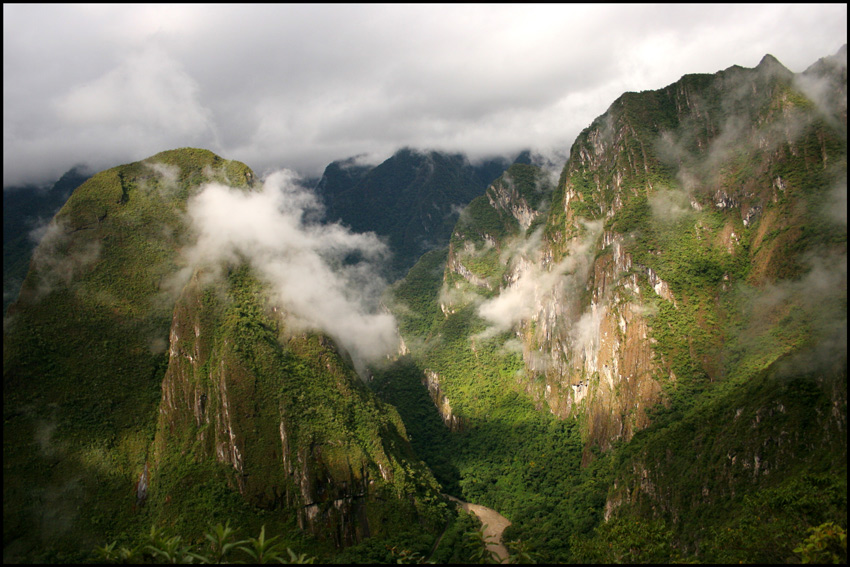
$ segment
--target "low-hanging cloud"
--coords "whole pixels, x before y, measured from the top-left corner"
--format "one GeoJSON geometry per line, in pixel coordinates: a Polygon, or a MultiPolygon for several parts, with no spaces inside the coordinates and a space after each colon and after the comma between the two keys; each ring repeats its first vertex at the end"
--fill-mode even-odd
{"type": "Polygon", "coordinates": [[[67,287],[79,273],[96,263],[100,256],[101,246],[100,241],[89,241],[76,245],[70,236],[71,232],[63,219],[54,220],[45,226],[34,229],[30,234],[30,238],[39,242],[33,253],[32,262],[32,267],[38,271],[38,276],[35,293],[38,297],[49,294],[59,287],[67,287]]]}
{"type": "Polygon", "coordinates": [[[395,352],[399,348],[395,318],[380,307],[379,298],[386,282],[377,275],[378,264],[387,259],[389,253],[386,245],[372,233],[356,234],[338,224],[322,225],[313,221],[321,207],[315,195],[297,185],[294,172],[280,171],[267,176],[260,192],[248,192],[218,184],[209,184],[189,202],[188,213],[198,241],[184,253],[191,266],[204,266],[238,262],[247,258],[262,279],[269,283],[274,300],[285,310],[288,328],[295,332],[308,331],[324,331],[350,354],[361,375],[366,363],[395,352]]]}
{"type": "Polygon", "coordinates": [[[737,356],[758,355],[770,350],[782,350],[782,334],[777,332],[777,322],[787,318],[791,323],[785,323],[796,331],[806,329],[808,335],[807,346],[782,363],[782,373],[789,374],[822,371],[839,364],[846,364],[847,350],[847,262],[846,251],[833,251],[807,252],[801,259],[808,271],[798,279],[776,281],[758,289],[741,284],[737,290],[738,301],[742,308],[745,324],[734,342],[737,356]]]}
{"type": "Polygon", "coordinates": [[[544,297],[556,291],[569,292],[577,292],[586,282],[589,268],[592,263],[592,246],[601,231],[601,222],[596,221],[584,223],[584,236],[571,242],[568,253],[564,259],[556,265],[548,268],[541,263],[537,257],[541,241],[539,232],[535,232],[526,240],[521,239],[511,245],[516,254],[510,261],[516,266],[522,266],[515,280],[496,297],[481,304],[477,313],[490,325],[481,336],[485,338],[509,330],[521,322],[530,319],[538,309],[544,297]]]}

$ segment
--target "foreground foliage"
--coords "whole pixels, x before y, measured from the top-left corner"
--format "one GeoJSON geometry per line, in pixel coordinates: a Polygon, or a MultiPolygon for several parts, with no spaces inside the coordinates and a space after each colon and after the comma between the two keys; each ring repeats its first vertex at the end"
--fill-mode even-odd
{"type": "MultiPolygon", "coordinates": [[[[266,564],[270,563],[307,564],[322,562],[315,556],[297,552],[283,543],[279,536],[267,537],[264,525],[257,538],[238,539],[239,530],[231,527],[229,521],[223,525],[219,523],[207,530],[202,541],[192,542],[179,535],[169,535],[163,529],[152,527],[150,533],[135,544],[119,545],[117,540],[96,548],[94,556],[102,562],[109,563],[223,564],[232,563],[266,564]]],[[[392,544],[376,540],[360,545],[361,550],[351,548],[334,557],[332,563],[373,563],[377,562],[405,564],[442,563],[459,564],[501,564],[500,558],[486,547],[490,541],[481,525],[469,515],[462,514],[458,521],[449,523],[435,549],[421,550],[409,540],[392,544]],[[363,554],[371,546],[371,551],[363,554]]],[[[537,556],[522,541],[511,541],[506,546],[509,551],[508,564],[535,564],[537,556]]]]}
{"type": "Polygon", "coordinates": [[[811,535],[804,540],[799,546],[794,549],[795,553],[800,555],[802,563],[824,563],[847,564],[847,549],[846,530],[832,522],[827,522],[816,527],[810,528],[811,535]]]}
{"type": "Polygon", "coordinates": [[[147,539],[133,547],[119,546],[116,541],[96,549],[97,553],[103,561],[110,563],[202,563],[206,564],[243,563],[265,564],[273,563],[309,564],[315,562],[315,557],[309,557],[305,554],[298,554],[278,541],[278,536],[266,538],[264,525],[258,537],[241,540],[236,539],[236,530],[231,528],[229,522],[225,525],[217,524],[205,533],[206,542],[195,545],[185,542],[181,535],[167,536],[162,530],[152,527],[147,539]]]}

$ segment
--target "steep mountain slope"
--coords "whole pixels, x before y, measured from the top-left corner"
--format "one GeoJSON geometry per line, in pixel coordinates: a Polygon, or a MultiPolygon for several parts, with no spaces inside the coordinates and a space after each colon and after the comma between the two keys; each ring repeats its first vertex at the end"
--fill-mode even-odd
{"type": "Polygon", "coordinates": [[[403,275],[424,252],[443,245],[447,242],[459,210],[472,199],[482,194],[488,183],[502,173],[510,163],[503,159],[494,159],[472,166],[464,156],[433,151],[425,152],[404,148],[377,166],[360,165],[355,158],[332,163],[326,169],[316,188],[326,203],[328,220],[342,222],[357,232],[373,231],[387,239],[394,253],[390,277],[394,279],[403,275]]]}
{"type": "Polygon", "coordinates": [[[173,300],[160,286],[177,268],[178,249],[184,235],[182,215],[186,197],[209,178],[244,185],[251,172],[247,167],[199,149],[164,152],[146,161],[117,167],[100,173],[76,189],[54,219],[36,251],[18,300],[9,307],[4,325],[4,557],[21,558],[53,553],[52,549],[81,551],[80,545],[95,545],[103,529],[131,530],[132,487],[143,470],[147,448],[153,437],[162,377],[168,362],[165,353],[173,300]]]}
{"type": "Polygon", "coordinates": [[[76,189],[55,218],[37,250],[18,300],[9,309],[4,328],[4,560],[88,560],[95,546],[117,538],[128,544],[155,525],[179,529],[183,538],[198,539],[211,522],[232,519],[257,533],[261,523],[296,538],[296,523],[330,545],[347,545],[402,524],[429,530],[445,524],[445,510],[432,477],[411,452],[404,428],[393,408],[377,403],[331,340],[315,333],[289,330],[285,315],[245,261],[235,258],[225,266],[225,281],[212,277],[220,266],[196,266],[191,280],[182,276],[190,266],[182,251],[196,238],[187,216],[187,201],[209,182],[252,191],[253,173],[242,163],[225,160],[205,150],[180,149],[101,172],[76,189]]]}
{"type": "MultiPolygon", "coordinates": [[[[576,140],[558,200],[563,202],[548,219],[542,265],[556,266],[580,240],[580,232],[596,227],[599,254],[588,273],[586,287],[592,297],[575,313],[561,308],[569,297],[554,295],[531,318],[536,328],[526,325],[527,343],[557,354],[552,372],[547,368],[531,368],[547,375],[547,403],[557,412],[569,414],[579,398],[609,409],[610,418],[597,418],[606,411],[588,410],[587,436],[604,447],[616,438],[627,438],[646,423],[643,408],[656,402],[662,382],[678,381],[677,389],[701,386],[742,372],[762,368],[813,338],[821,329],[788,323],[786,338],[759,349],[743,351],[735,344],[734,328],[744,323],[741,296],[781,280],[795,281],[824,261],[840,260],[847,236],[840,223],[830,222],[825,209],[846,172],[846,130],[833,127],[795,83],[793,75],[768,55],[755,70],[733,68],[712,76],[689,76],[661,91],[625,95],[576,140]],[[571,336],[571,327],[582,322],[589,324],[590,338],[571,336]],[[587,393],[574,387],[587,379],[587,393]],[[574,369],[566,381],[564,368],[574,369]]],[[[837,270],[833,284],[844,276],[837,270]]]]}
{"type": "Polygon", "coordinates": [[[46,190],[33,187],[5,187],[3,193],[3,312],[16,297],[27,271],[33,250],[37,243],[38,231],[45,226],[66,201],[73,190],[90,177],[81,168],[77,167],[68,171],[55,183],[46,190]]]}
{"type": "MultiPolygon", "coordinates": [[[[846,498],[836,496],[846,484],[846,219],[840,208],[846,195],[846,50],[795,76],[769,55],[754,69],[734,67],[713,75],[689,75],[662,90],[625,94],[577,138],[548,210],[540,211],[501,182],[488,189],[489,201],[472,201],[457,224],[442,273],[417,268],[395,288],[404,337],[447,423],[462,431],[456,442],[468,449],[465,459],[456,459],[464,497],[497,508],[514,523],[513,532],[535,540],[553,559],[657,561],[694,553],[706,560],[785,560],[808,526],[830,519],[846,526],[846,498]],[[579,425],[585,473],[574,475],[571,489],[552,479],[548,493],[556,502],[533,510],[520,503],[546,492],[536,478],[481,477],[481,463],[525,452],[491,445],[491,453],[470,446],[476,429],[507,432],[530,418],[517,409],[501,414],[509,399],[526,394],[551,415],[579,425]],[[592,508],[612,519],[591,536],[553,545],[558,533],[585,534],[601,515],[582,518],[564,510],[575,504],[575,491],[585,492],[592,508]],[[799,498],[761,508],[773,532],[767,545],[741,527],[759,515],[753,502],[774,502],[796,491],[799,498]],[[641,533],[623,518],[632,517],[660,531],[641,533]],[[600,502],[596,473],[607,470],[606,495],[600,502]],[[632,549],[642,540],[653,552],[632,549]],[[825,498],[799,503],[819,491],[825,498]],[[804,441],[821,434],[823,444],[804,441]]],[[[576,444],[567,440],[557,451],[565,459],[575,458],[576,444]]],[[[555,467],[547,450],[532,461],[555,467]]]]}
{"type": "Polygon", "coordinates": [[[219,472],[251,504],[268,510],[283,509],[298,516],[298,526],[320,538],[332,540],[337,546],[350,545],[371,536],[385,535],[403,525],[421,525],[431,530],[446,522],[438,505],[440,492],[430,473],[413,454],[403,425],[393,407],[378,403],[331,340],[321,335],[287,332],[285,314],[276,308],[248,266],[232,269],[226,286],[204,285],[204,272],[196,273],[177,302],[170,333],[169,366],[164,376],[156,439],[154,476],[162,468],[161,477],[150,484],[161,500],[159,514],[162,519],[185,518],[193,508],[205,509],[185,496],[192,480],[177,471],[206,461],[225,464],[219,472]]]}

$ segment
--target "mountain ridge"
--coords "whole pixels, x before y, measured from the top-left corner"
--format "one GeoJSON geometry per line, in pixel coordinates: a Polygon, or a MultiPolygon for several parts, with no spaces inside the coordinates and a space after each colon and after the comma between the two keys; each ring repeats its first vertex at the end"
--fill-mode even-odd
{"type": "Polygon", "coordinates": [[[242,163],[225,160],[206,150],[183,148],[97,173],[73,192],[37,248],[21,293],[4,320],[4,515],[5,560],[35,559],[85,561],[104,537],[135,537],[162,522],[200,538],[215,515],[231,514],[258,526],[261,519],[272,528],[314,535],[311,545],[350,546],[369,536],[386,535],[391,525],[411,523],[431,531],[444,524],[446,511],[429,473],[410,450],[405,429],[393,408],[378,403],[353,370],[351,361],[329,337],[297,328],[268,298],[274,294],[258,282],[244,256],[235,255],[223,263],[195,266],[190,253],[197,230],[190,212],[202,191],[227,186],[248,195],[260,192],[251,170],[242,163]]]}
{"type": "Polygon", "coordinates": [[[459,210],[473,198],[484,192],[488,183],[511,164],[505,158],[494,158],[473,166],[464,155],[409,148],[402,148],[385,161],[375,166],[358,165],[355,158],[334,162],[328,166],[316,189],[325,202],[328,220],[342,222],[356,232],[374,231],[380,236],[387,239],[394,252],[390,280],[402,276],[422,253],[446,243],[459,210]]]}
{"type": "MultiPolygon", "coordinates": [[[[830,332],[846,337],[846,292],[846,221],[828,211],[846,185],[846,116],[839,105],[825,106],[804,94],[801,79],[768,55],[754,70],[735,66],[712,75],[688,75],[661,90],[625,94],[578,136],[552,199],[542,231],[517,242],[497,229],[468,232],[458,223],[438,293],[431,296],[441,312],[420,310],[423,322],[401,324],[426,383],[439,383],[439,404],[468,429],[495,427],[499,394],[483,395],[487,382],[529,394],[539,408],[580,425],[583,467],[609,467],[616,458],[618,472],[605,496],[607,523],[559,548],[554,535],[520,515],[522,482],[501,491],[465,484],[462,498],[495,507],[514,522],[513,533],[557,553],[593,561],[672,560],[664,545],[692,554],[700,549],[689,530],[706,522],[717,527],[714,509],[732,505],[737,490],[764,501],[792,485],[805,494],[814,489],[793,470],[799,461],[811,460],[811,471],[832,469],[838,476],[830,491],[846,486],[840,430],[846,411],[846,349],[830,339],[830,332]],[[782,360],[824,344],[839,368],[798,374],[798,387],[811,392],[810,405],[795,406],[817,428],[833,432],[828,448],[791,444],[775,454],[743,442],[743,452],[732,432],[716,441],[737,456],[729,464],[703,467],[730,481],[731,487],[717,487],[709,477],[699,488],[685,482],[688,459],[665,458],[664,439],[675,438],[688,455],[712,454],[662,430],[712,429],[695,416],[726,411],[714,396],[739,404],[748,384],[782,384],[782,360]],[[654,539],[628,527],[627,517],[652,523],[666,534],[657,556],[629,554],[628,537],[654,539]],[[755,488],[744,488],[741,470],[756,467],[755,488]],[[814,306],[805,297],[812,287],[819,289],[822,305],[814,306]],[[492,369],[514,368],[514,381],[492,369]],[[507,255],[490,252],[511,248],[507,255]]],[[[765,548],[739,530],[753,510],[737,508],[741,516],[729,521],[735,543],[706,542],[701,557],[710,560],[787,560],[793,534],[780,508],[762,512],[785,531],[785,551],[765,548]]],[[[470,214],[482,226],[509,210],[493,200],[470,214]]],[[[769,447],[788,432],[768,420],[759,439],[769,447]]],[[[847,502],[838,498],[822,504],[839,523],[847,502]]],[[[753,420],[777,415],[766,398],[753,420]]],[[[469,464],[459,474],[490,477],[469,464]]],[[[564,517],[554,505],[547,518],[564,517]]],[[[416,289],[435,289],[417,281],[416,289]]],[[[841,81],[825,81],[840,90],[841,81]]],[[[482,453],[481,462],[496,460],[482,453]]]]}

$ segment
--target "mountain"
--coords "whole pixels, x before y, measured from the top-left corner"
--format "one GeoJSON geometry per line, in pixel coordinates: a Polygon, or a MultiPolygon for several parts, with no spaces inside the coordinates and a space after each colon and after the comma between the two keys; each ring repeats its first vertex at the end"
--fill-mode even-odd
{"type": "Polygon", "coordinates": [[[539,562],[779,562],[846,558],[846,384],[846,47],[795,75],[769,54],[754,68],[732,67],[714,74],[687,75],[663,89],[622,95],[578,136],[557,180],[529,154],[476,169],[461,156],[405,149],[374,168],[351,160],[330,164],[317,187],[329,221],[339,220],[358,232],[316,221],[317,198],[284,185],[269,193],[247,166],[200,149],[182,148],[98,173],[76,188],[44,232],[18,296],[4,318],[4,562],[92,562],[98,545],[137,546],[159,536],[163,545],[207,545],[204,531],[217,522],[279,537],[276,541],[326,562],[475,561],[480,550],[474,519],[455,509],[441,493],[495,509],[511,521],[503,536],[516,559],[530,551],[539,562]],[[349,309],[331,291],[346,300],[366,296],[393,312],[399,329],[381,363],[366,364],[357,351],[369,329],[348,322],[349,309]],[[368,231],[385,238],[396,255],[391,273],[401,276],[378,298],[374,273],[360,262],[382,259],[386,251],[368,231]],[[309,320],[307,307],[329,307],[333,330],[309,320]],[[311,292],[291,299],[292,287],[311,292]]]}
{"type": "Polygon", "coordinates": [[[334,162],[327,167],[315,189],[325,203],[328,220],[341,222],[356,232],[372,231],[387,239],[394,255],[389,278],[396,279],[405,273],[423,253],[446,244],[459,211],[472,199],[482,194],[489,183],[504,171],[510,163],[502,158],[494,158],[473,166],[463,155],[431,151],[425,152],[405,147],[377,166],[362,165],[354,158],[334,162]]]}
{"type": "Polygon", "coordinates": [[[207,274],[197,272],[178,299],[170,331],[169,364],[163,382],[153,460],[160,476],[149,483],[158,494],[162,522],[175,517],[185,520],[188,510],[222,512],[196,496],[197,484],[211,485],[210,476],[216,474],[258,510],[284,511],[296,517],[300,529],[340,546],[349,546],[371,536],[385,536],[400,525],[421,523],[432,530],[446,522],[437,504],[441,498],[432,476],[411,450],[403,424],[393,408],[377,401],[330,338],[322,335],[286,332],[286,315],[257,298],[267,297],[262,285],[244,265],[230,273],[223,298],[215,285],[204,285],[207,274]]]}
{"type": "Polygon", "coordinates": [[[3,272],[4,288],[3,311],[16,298],[28,268],[30,259],[39,234],[39,229],[43,228],[61,207],[74,189],[90,177],[82,167],[75,167],[68,171],[55,183],[47,189],[27,186],[21,187],[5,187],[3,193],[3,241],[4,257],[3,272]]]}
{"type": "Polygon", "coordinates": [[[810,528],[825,522],[846,523],[846,52],[842,51],[795,75],[768,54],[754,70],[735,66],[712,75],[689,75],[661,90],[625,94],[578,136],[556,188],[545,187],[532,166],[513,167],[462,212],[447,250],[425,256],[393,290],[392,301],[410,357],[403,367],[380,378],[385,398],[398,406],[413,437],[435,434],[416,426],[412,416],[419,410],[410,389],[414,381],[426,386],[444,421],[454,432],[443,451],[422,450],[443,485],[455,486],[456,496],[496,508],[513,522],[507,536],[520,538],[553,562],[787,561],[810,528]]]}
{"type": "Polygon", "coordinates": [[[154,526],[171,526],[188,539],[200,540],[212,521],[234,521],[259,534],[261,524],[306,546],[297,533],[313,534],[322,553],[409,525],[427,533],[445,525],[447,508],[430,473],[413,453],[396,410],[376,399],[355,373],[349,356],[324,334],[293,328],[292,318],[269,299],[274,295],[243,256],[224,263],[190,264],[185,253],[196,237],[188,205],[208,182],[239,189],[246,194],[257,190],[249,167],[203,150],[183,148],[98,173],[77,188],[53,220],[36,250],[18,300],[9,307],[4,327],[4,561],[91,561],[95,547],[116,539],[124,543],[138,541],[154,526]]]}

